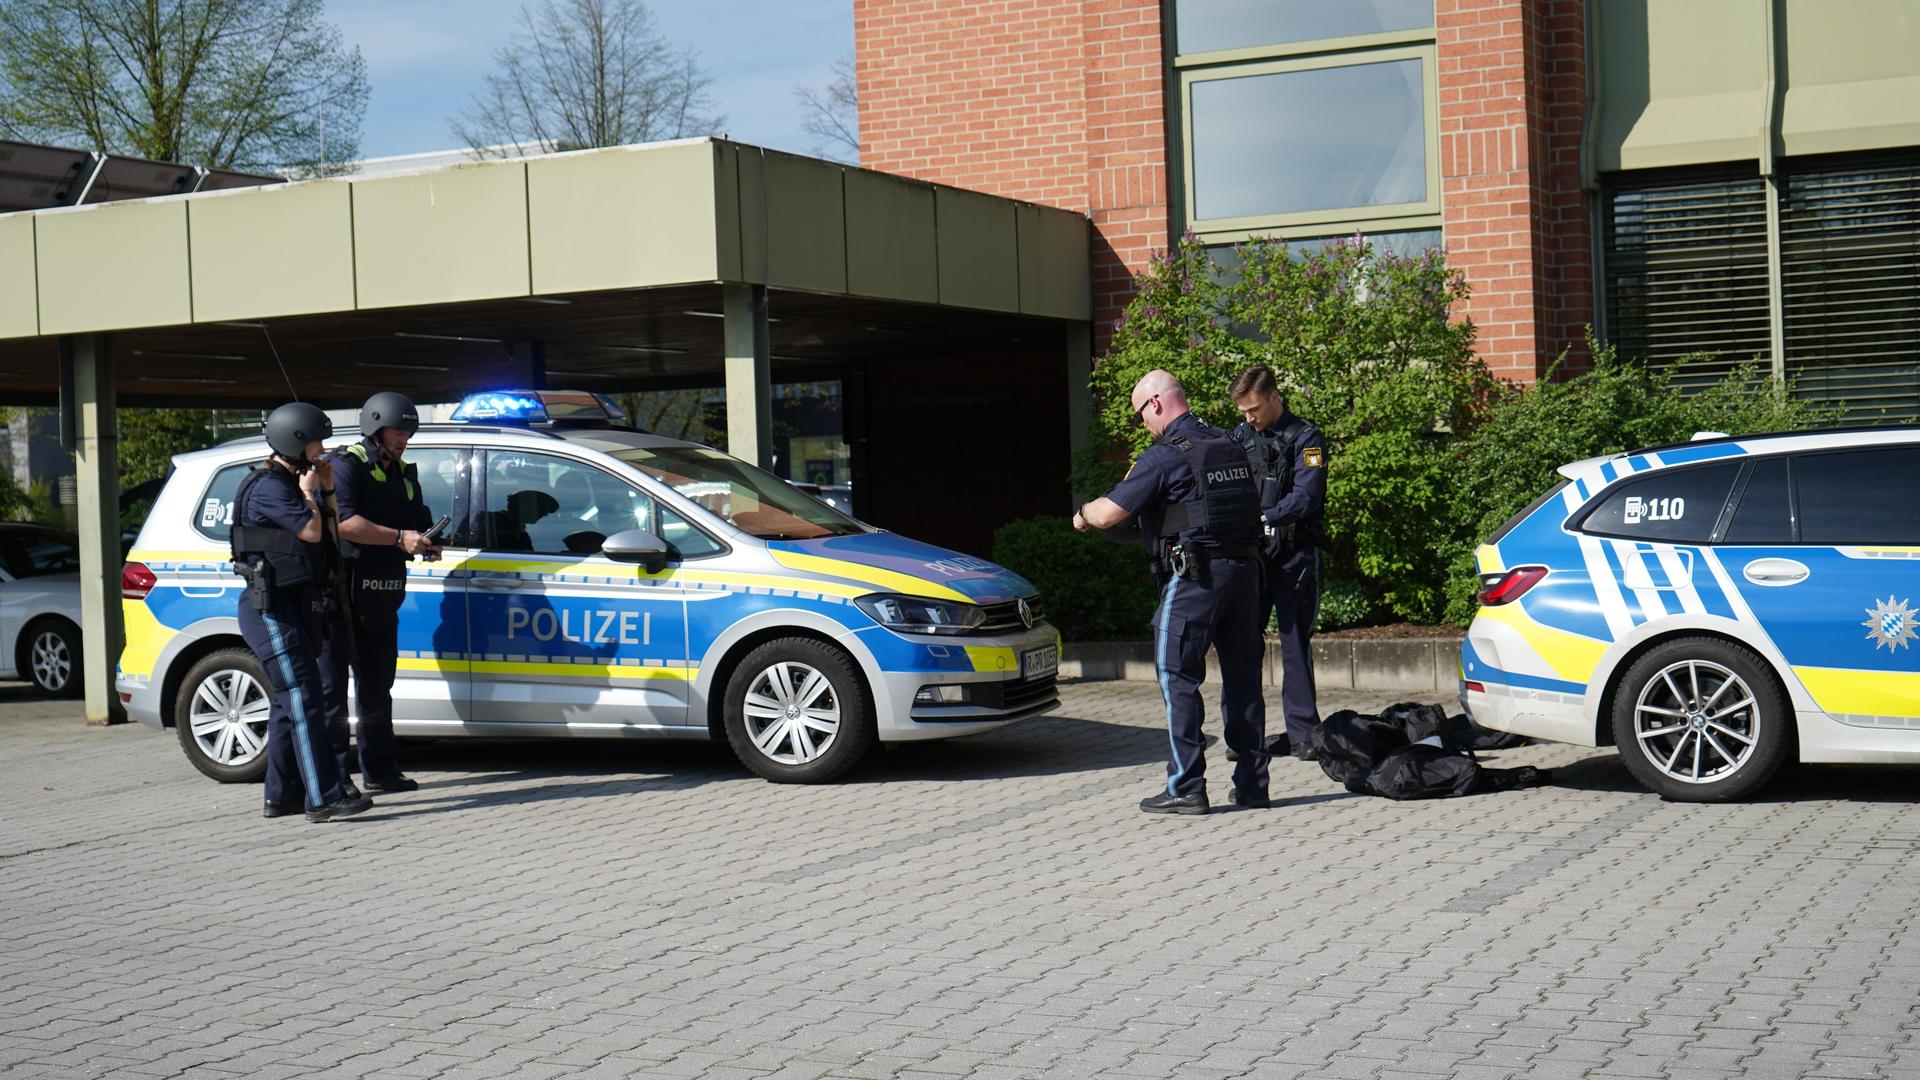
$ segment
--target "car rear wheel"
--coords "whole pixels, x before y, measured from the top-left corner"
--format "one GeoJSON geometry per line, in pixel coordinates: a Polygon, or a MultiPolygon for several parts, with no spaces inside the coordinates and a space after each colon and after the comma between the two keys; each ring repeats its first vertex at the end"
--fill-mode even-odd
{"type": "Polygon", "coordinates": [[[24,671],[37,690],[49,696],[66,697],[74,695],[79,690],[81,667],[80,635],[77,627],[63,619],[48,618],[29,627],[24,635],[24,671]]]}
{"type": "Polygon", "coordinates": [[[1614,697],[1613,724],[1616,745],[1629,772],[1646,787],[1670,800],[1717,802],[1742,798],[1761,788],[1791,756],[1790,712],[1784,695],[1766,662],[1750,649],[1717,638],[1693,637],[1662,643],[1637,660],[1624,675],[1614,697]]]}
{"type": "Polygon", "coordinates": [[[725,724],[729,744],[743,764],[762,778],[781,783],[819,783],[839,778],[868,754],[876,739],[873,711],[864,684],[848,655],[836,648],[810,638],[785,638],[755,648],[734,670],[725,694],[725,724]]]}
{"type": "Polygon", "coordinates": [[[223,782],[249,782],[260,779],[265,773],[268,722],[271,704],[271,690],[256,657],[247,649],[223,649],[200,660],[188,671],[174,702],[173,719],[182,748],[193,765],[205,775],[223,782]]]}

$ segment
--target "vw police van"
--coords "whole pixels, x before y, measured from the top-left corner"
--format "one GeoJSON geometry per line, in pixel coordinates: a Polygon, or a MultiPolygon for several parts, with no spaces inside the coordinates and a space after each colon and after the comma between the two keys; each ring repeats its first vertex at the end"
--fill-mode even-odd
{"type": "Polygon", "coordinates": [[[1751,794],[1787,762],[1920,762],[1920,482],[1920,427],[1902,427],[1711,439],[1563,465],[1560,482],[1477,549],[1483,592],[1461,652],[1462,700],[1477,724],[1543,739],[1589,746],[1615,744],[1630,772],[1649,789],[1674,800],[1719,801],[1751,794]]]}
{"type": "MultiPolygon", "coordinates": [[[[631,430],[606,399],[578,392],[524,391],[472,396],[455,411],[453,423],[423,425],[407,449],[430,510],[452,516],[441,561],[411,561],[401,622],[393,723],[399,736],[671,737],[724,739],[748,768],[771,781],[816,783],[843,775],[878,742],[934,739],[985,732],[1054,709],[1060,642],[1029,582],[997,565],[869,527],[754,466],[709,447],[631,430]]],[[[118,694],[134,718],[176,731],[187,756],[204,774],[227,782],[261,775],[269,696],[261,671],[239,636],[236,613],[242,582],[232,573],[228,544],[233,498],[245,471],[267,457],[264,441],[247,440],[180,456],[122,571],[126,645],[118,666],[118,694]]]]}

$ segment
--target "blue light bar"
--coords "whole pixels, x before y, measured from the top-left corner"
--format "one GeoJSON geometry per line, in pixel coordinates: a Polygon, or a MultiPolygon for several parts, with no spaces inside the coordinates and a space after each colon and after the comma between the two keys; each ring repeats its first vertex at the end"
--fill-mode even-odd
{"type": "Polygon", "coordinates": [[[453,412],[451,419],[456,422],[487,421],[509,423],[543,423],[548,421],[548,412],[537,391],[509,390],[473,394],[463,399],[453,412]]]}

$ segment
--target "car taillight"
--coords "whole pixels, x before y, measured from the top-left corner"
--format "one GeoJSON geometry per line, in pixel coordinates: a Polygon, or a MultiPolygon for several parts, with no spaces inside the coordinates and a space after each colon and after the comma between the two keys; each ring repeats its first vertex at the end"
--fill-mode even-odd
{"type": "Polygon", "coordinates": [[[123,565],[122,578],[122,596],[127,599],[144,600],[157,582],[157,578],[147,566],[138,562],[128,562],[123,565]]]}
{"type": "Polygon", "coordinates": [[[1483,605],[1496,607],[1516,600],[1546,576],[1549,570],[1541,566],[1520,566],[1499,574],[1487,574],[1481,576],[1482,588],[1479,594],[1479,602],[1483,605]]]}

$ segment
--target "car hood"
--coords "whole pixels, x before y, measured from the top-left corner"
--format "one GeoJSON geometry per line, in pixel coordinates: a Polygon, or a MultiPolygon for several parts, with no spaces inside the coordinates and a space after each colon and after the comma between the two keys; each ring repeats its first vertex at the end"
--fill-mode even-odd
{"type": "Polygon", "coordinates": [[[791,569],[829,575],[872,586],[876,592],[891,592],[971,602],[984,605],[1007,602],[1038,592],[1026,579],[993,563],[886,532],[879,532],[818,539],[768,542],[768,550],[777,562],[791,569]]]}

